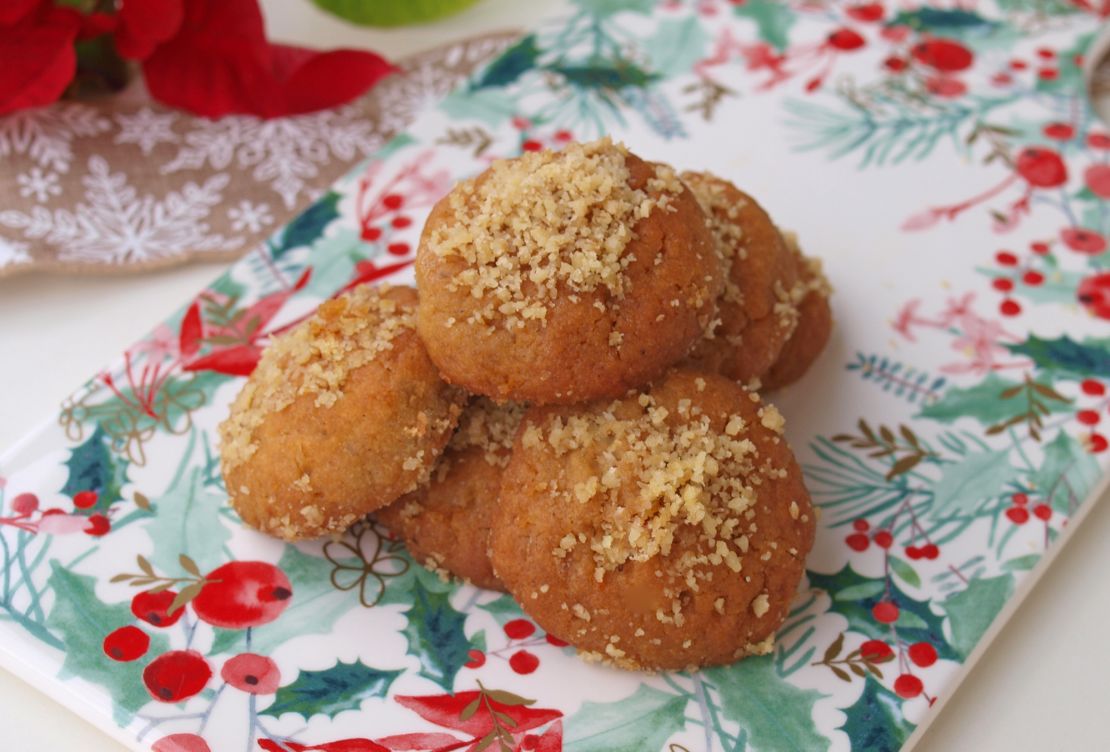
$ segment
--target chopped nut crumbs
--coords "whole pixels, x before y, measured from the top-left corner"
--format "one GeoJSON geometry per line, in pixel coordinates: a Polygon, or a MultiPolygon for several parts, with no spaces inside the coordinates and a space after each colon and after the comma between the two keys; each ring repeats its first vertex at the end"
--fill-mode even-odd
{"type": "Polygon", "coordinates": [[[283,335],[275,338],[265,350],[256,368],[232,404],[229,418],[220,425],[221,453],[225,473],[247,461],[257,450],[253,434],[267,416],[281,411],[303,395],[315,395],[316,407],[329,408],[340,399],[349,373],[373,361],[382,353],[391,349],[397,336],[414,328],[416,310],[387,296],[391,287],[362,285],[337,298],[325,301],[313,315],[283,335]]]}
{"type": "Polygon", "coordinates": [[[308,474],[306,473],[292,483],[293,486],[299,491],[303,493],[309,493],[311,490],[311,480],[308,474]]]}
{"type": "Polygon", "coordinates": [[[483,456],[488,465],[503,467],[508,464],[515,435],[525,409],[524,405],[517,403],[498,404],[484,397],[480,397],[469,404],[460,416],[459,424],[448,445],[448,450],[460,451],[476,447],[484,450],[483,456]]]}
{"type": "Polygon", "coordinates": [[[575,603],[572,607],[572,613],[578,618],[584,621],[589,622],[591,619],[591,614],[581,603],[575,603]]]}
{"type": "Polygon", "coordinates": [[[561,152],[530,152],[512,160],[496,161],[482,178],[458,183],[449,200],[454,218],[432,231],[427,246],[440,257],[458,257],[466,267],[453,278],[450,286],[486,303],[471,316],[471,322],[499,323],[509,330],[522,328],[530,321],[545,322],[551,303],[562,294],[571,295],[605,289],[611,297],[620,301],[628,285],[625,270],[634,258],[625,252],[637,221],[650,215],[655,208],[666,209],[683,187],[672,169],[660,165],[644,190],[630,188],[626,148],[607,139],[571,145],[561,152]]]}
{"type": "Polygon", "coordinates": [[[763,427],[778,434],[782,434],[785,427],[785,420],[781,413],[774,405],[766,404],[758,412],[763,427]]]}
{"type": "Polygon", "coordinates": [[[800,510],[797,502],[792,500],[789,507],[789,512],[792,519],[797,520],[799,519],[800,510]]]}
{"type": "Polygon", "coordinates": [[[767,593],[761,593],[752,601],[752,610],[757,618],[761,618],[769,609],[769,597],[767,593]]]}

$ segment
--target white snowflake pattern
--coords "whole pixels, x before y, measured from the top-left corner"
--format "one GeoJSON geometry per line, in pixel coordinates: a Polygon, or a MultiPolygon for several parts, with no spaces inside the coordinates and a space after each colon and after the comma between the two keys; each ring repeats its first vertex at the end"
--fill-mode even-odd
{"type": "Polygon", "coordinates": [[[227,215],[231,223],[232,229],[236,231],[246,231],[252,233],[257,233],[274,221],[268,205],[264,203],[254,204],[243,199],[238,205],[227,210],[227,215]]]}
{"type": "Polygon", "coordinates": [[[170,191],[160,198],[150,195],[139,196],[122,173],[112,173],[107,162],[101,156],[91,156],[88,162],[88,174],[83,178],[85,202],[77,203],[72,210],[62,209],[49,210],[41,206],[33,207],[29,213],[12,210],[0,212],[0,224],[21,230],[26,239],[43,239],[59,248],[59,260],[113,263],[144,261],[178,255],[185,251],[233,250],[242,244],[242,238],[227,238],[211,232],[206,220],[213,207],[219,203],[230,178],[225,172],[210,176],[202,184],[186,183],[180,191],[170,191]]]}
{"type": "Polygon", "coordinates": [[[73,157],[72,142],[77,137],[95,136],[110,129],[112,123],[95,109],[82,104],[67,103],[13,113],[0,118],[0,159],[19,154],[26,154],[37,166],[63,173],[67,172],[73,157]]]}
{"type": "Polygon", "coordinates": [[[113,142],[117,144],[136,144],[144,155],[149,155],[155,146],[161,143],[179,143],[179,137],[173,130],[173,125],[178,116],[173,113],[161,113],[146,107],[131,113],[119,113],[114,116],[120,128],[113,142]]]}
{"type": "Polygon", "coordinates": [[[382,141],[378,125],[365,118],[358,108],[348,106],[333,110],[292,117],[264,120],[247,116],[229,116],[216,121],[194,120],[192,129],[183,138],[184,144],[173,159],[161,168],[162,173],[200,169],[206,165],[213,169],[224,169],[234,161],[241,168],[253,168],[251,175],[256,181],[269,183],[287,208],[293,208],[302,192],[306,190],[306,182],[318,175],[320,166],[333,158],[348,161],[370,154],[382,141]]]}
{"type": "Polygon", "coordinates": [[[45,172],[38,167],[32,167],[28,172],[18,174],[16,178],[20,195],[24,197],[33,197],[36,201],[45,202],[52,196],[59,196],[62,191],[57,174],[49,171],[45,172]]]}
{"type": "Polygon", "coordinates": [[[9,266],[31,263],[32,259],[29,252],[29,248],[28,244],[4,239],[0,237],[0,269],[9,266]]]}

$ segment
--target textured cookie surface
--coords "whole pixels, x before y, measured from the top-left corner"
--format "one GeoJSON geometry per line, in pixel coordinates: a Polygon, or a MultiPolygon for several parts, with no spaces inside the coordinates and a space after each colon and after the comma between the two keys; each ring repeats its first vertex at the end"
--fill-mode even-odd
{"type": "Polygon", "coordinates": [[[649,163],[606,140],[569,146],[563,152],[531,152],[512,160],[498,162],[475,179],[462,182],[434,207],[424,229],[416,261],[416,274],[422,297],[417,328],[446,380],[492,398],[543,404],[571,404],[594,398],[616,396],[656,376],[686,354],[712,320],[724,275],[702,209],[671,168],[649,163]]]}
{"type": "Polygon", "coordinates": [[[415,489],[427,476],[451,434],[465,399],[461,391],[443,382],[414,330],[417,293],[412,288],[363,286],[321,305],[312,316],[272,342],[231,406],[230,416],[220,426],[222,467],[231,503],[248,525],[291,541],[342,531],[368,513],[415,489]]]}
{"type": "Polygon", "coordinates": [[[502,484],[501,500],[493,519],[490,550],[495,572],[521,605],[544,629],[576,646],[581,652],[629,668],[680,668],[724,663],[769,650],[774,632],[784,619],[804,569],[804,558],[812,546],[815,520],[800,470],[782,435],[783,419],[775,408],[723,376],[678,370],[647,392],[585,406],[531,408],[524,417],[502,484]]]}
{"type": "Polygon", "coordinates": [[[435,570],[445,572],[487,589],[504,590],[492,570],[488,554],[490,519],[498,499],[502,473],[509,460],[514,436],[524,410],[523,406],[513,404],[499,405],[480,397],[467,407],[460,419],[458,428],[433,471],[427,484],[376,513],[376,517],[404,541],[414,559],[435,570]]]}

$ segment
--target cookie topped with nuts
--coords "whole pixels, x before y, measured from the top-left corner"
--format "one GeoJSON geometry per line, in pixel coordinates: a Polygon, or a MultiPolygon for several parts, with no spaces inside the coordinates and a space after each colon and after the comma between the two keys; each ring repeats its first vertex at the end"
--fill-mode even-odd
{"type": "Polygon", "coordinates": [[[643,161],[620,145],[606,139],[569,146],[561,152],[530,152],[514,159],[497,162],[475,179],[461,182],[435,206],[425,226],[417,255],[416,274],[422,297],[417,326],[432,358],[448,381],[499,401],[510,400],[542,404],[572,404],[601,397],[615,397],[662,373],[689,350],[713,319],[724,278],[703,210],[672,168],[643,161]]]}

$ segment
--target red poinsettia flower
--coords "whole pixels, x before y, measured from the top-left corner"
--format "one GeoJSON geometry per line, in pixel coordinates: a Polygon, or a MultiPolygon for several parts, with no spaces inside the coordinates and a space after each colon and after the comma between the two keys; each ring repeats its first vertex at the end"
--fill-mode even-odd
{"type": "Polygon", "coordinates": [[[348,50],[323,52],[270,44],[265,40],[263,20],[256,0],[124,0],[120,10],[120,23],[116,33],[117,48],[123,56],[141,60],[146,84],[154,99],[210,118],[235,113],[269,117],[297,114],[340,105],[362,94],[381,78],[396,69],[376,53],[348,50]]]}
{"type": "Polygon", "coordinates": [[[76,57],[74,44],[81,26],[80,15],[70,9],[55,8],[39,0],[5,0],[0,6],[0,59],[4,63],[0,68],[0,115],[21,109],[48,104],[58,99],[72,80],[76,70],[76,57]]]}

